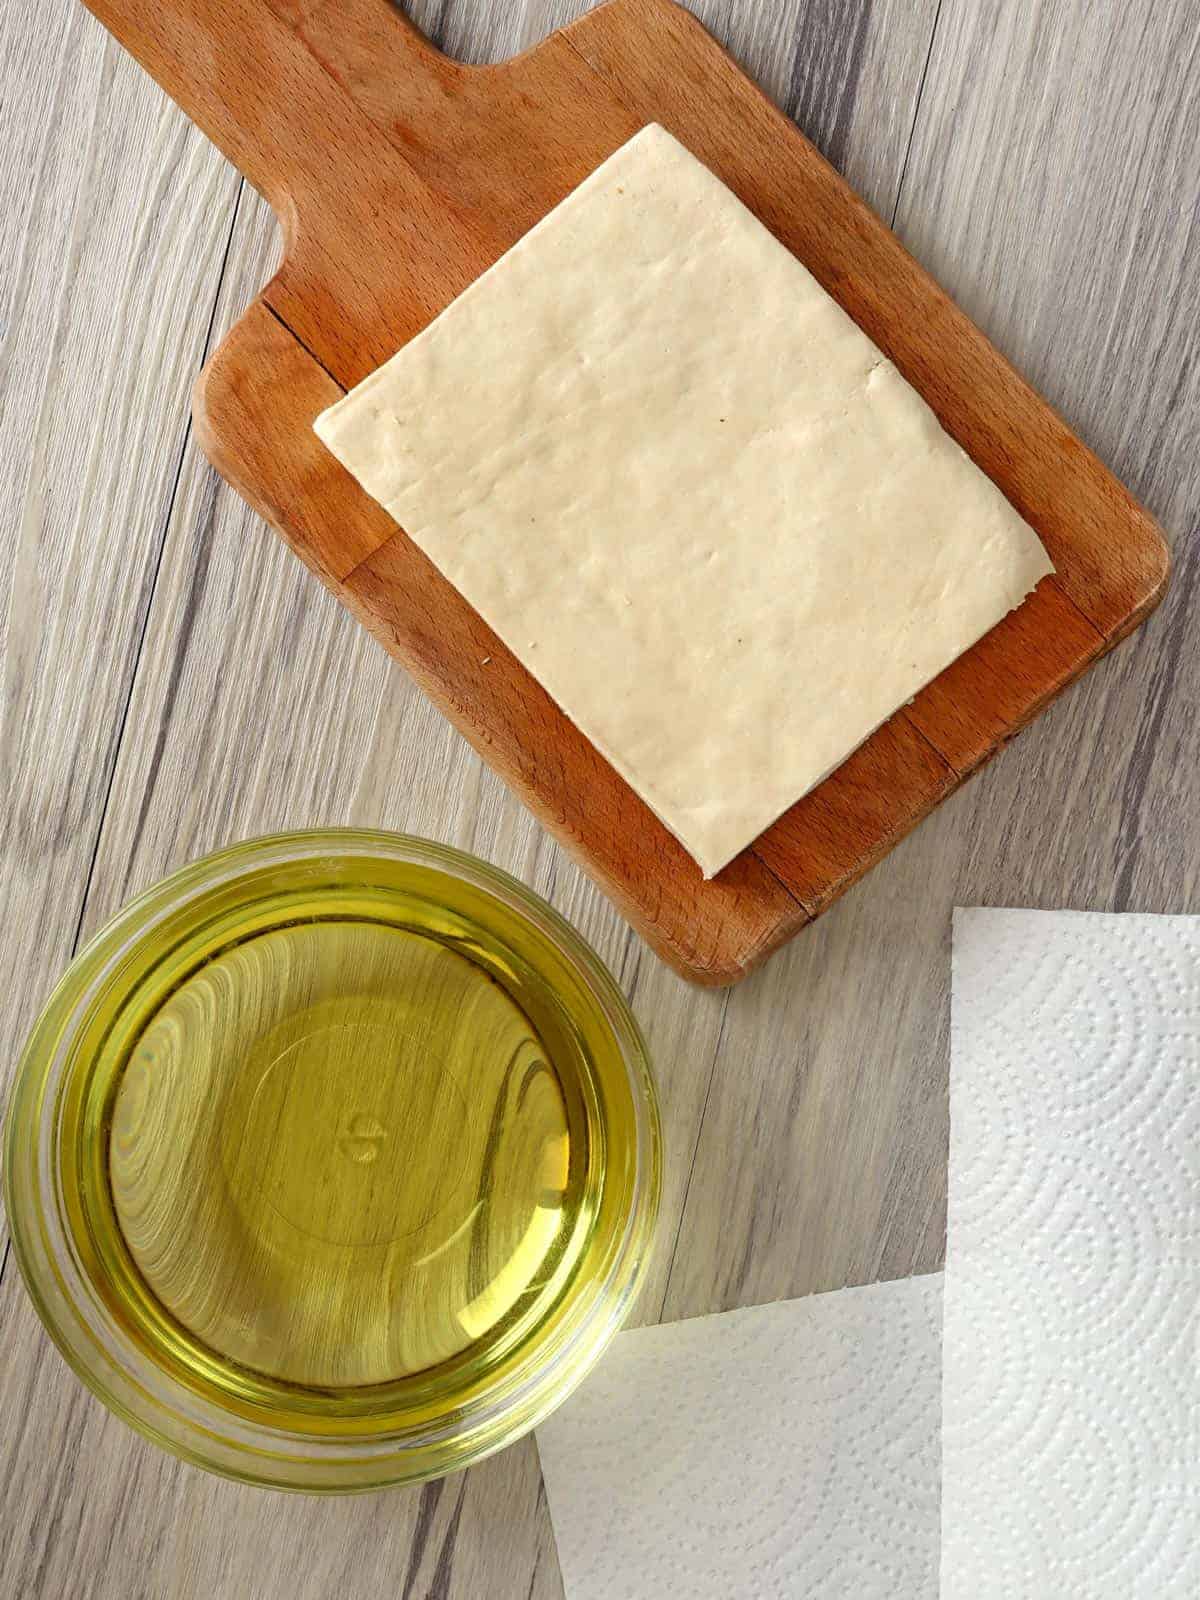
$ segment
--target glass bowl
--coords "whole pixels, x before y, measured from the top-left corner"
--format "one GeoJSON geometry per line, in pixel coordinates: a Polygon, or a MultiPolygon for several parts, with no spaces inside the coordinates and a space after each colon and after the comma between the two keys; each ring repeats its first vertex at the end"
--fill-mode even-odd
{"type": "Polygon", "coordinates": [[[106,1405],[149,1438],[201,1467],[245,1481],[308,1492],[365,1490],[454,1471],[510,1443],[536,1425],[584,1376],[624,1318],[645,1267],[660,1191],[660,1126],[654,1084],[637,1024],[605,967],[561,917],[513,878],[458,851],[407,836],[330,829],[238,843],[184,868],[123,909],[78,956],[53,993],[27,1044],[9,1107],[5,1137],[5,1197],[17,1262],[40,1317],[72,1368],[106,1405]]]}

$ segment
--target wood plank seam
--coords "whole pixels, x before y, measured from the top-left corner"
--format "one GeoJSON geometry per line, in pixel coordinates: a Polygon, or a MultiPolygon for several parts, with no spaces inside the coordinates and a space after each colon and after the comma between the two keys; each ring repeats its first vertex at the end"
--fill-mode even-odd
{"type": "MultiPolygon", "coordinates": [[[[269,297],[269,284],[260,294],[259,299],[267,311],[287,334],[294,340],[299,347],[325,374],[343,395],[347,392],[345,387],[321,360],[319,356],[304,340],[288,322],[283,314],[274,306],[269,297]]],[[[355,565],[360,566],[371,557],[367,556],[355,565]]],[[[350,577],[355,569],[351,569],[351,573],[345,575],[350,577]]],[[[378,553],[376,549],[371,555],[378,553]]]]}
{"type": "Polygon", "coordinates": [[[898,215],[921,109],[921,105],[932,60],[944,0],[937,0],[924,62],[916,90],[913,113],[888,226],[894,231],[898,215]]]}

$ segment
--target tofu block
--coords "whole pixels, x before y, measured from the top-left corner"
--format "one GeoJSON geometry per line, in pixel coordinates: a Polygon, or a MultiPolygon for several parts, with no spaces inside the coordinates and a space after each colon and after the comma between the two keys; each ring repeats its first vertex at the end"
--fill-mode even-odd
{"type": "Polygon", "coordinates": [[[410,343],[315,421],[317,435],[462,594],[711,877],[840,763],[898,708],[1017,605],[1053,567],[1035,533],[939,425],[932,411],[795,257],[711,173],[662,128],[652,124],[633,137],[410,343]]]}

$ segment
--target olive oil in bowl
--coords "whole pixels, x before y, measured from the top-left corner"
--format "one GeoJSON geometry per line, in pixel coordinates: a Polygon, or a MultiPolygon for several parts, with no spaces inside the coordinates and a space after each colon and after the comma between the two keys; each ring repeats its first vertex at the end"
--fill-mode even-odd
{"type": "Polygon", "coordinates": [[[574,1384],[619,1322],[644,1260],[658,1189],[658,1131],[653,1092],[637,1030],[612,982],[565,924],[512,880],[453,852],[393,836],[331,833],[260,841],[200,862],[123,913],[73,966],[31,1039],[9,1120],[7,1178],[18,1258],[45,1321],[85,1380],[139,1428],[202,1464],[252,1480],[313,1489],[369,1487],[460,1467],[525,1430],[574,1384]]]}

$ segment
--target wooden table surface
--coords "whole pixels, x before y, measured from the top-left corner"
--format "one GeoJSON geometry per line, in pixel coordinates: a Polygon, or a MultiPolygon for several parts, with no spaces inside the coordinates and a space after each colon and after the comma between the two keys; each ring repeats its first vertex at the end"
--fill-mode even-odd
{"type": "MultiPolygon", "coordinates": [[[[943,1250],[950,912],[956,902],[1200,912],[1200,527],[1200,9],[1190,0],[713,0],[694,7],[988,332],[1160,518],[1175,549],[1175,581],[1161,610],[810,930],[745,984],[725,993],[692,990],[655,959],[408,682],[203,462],[189,436],[188,389],[204,355],[270,272],[278,245],[267,209],[74,0],[9,7],[0,23],[0,789],[0,1086],[48,989],[84,939],[130,895],[191,857],[233,839],[280,827],[349,822],[412,830],[482,853],[548,896],[610,961],[648,1034],[664,1099],[668,1160],[660,1246],[639,1316],[672,1318],[937,1268],[943,1250]]],[[[176,1462],[125,1430],[71,1377],[43,1334],[8,1256],[0,1280],[0,1600],[94,1596],[312,1600],[377,1595],[551,1600],[562,1587],[532,1441],[444,1483],[339,1501],[288,1497],[236,1487],[176,1462]]],[[[425,0],[412,14],[448,51],[472,60],[500,59],[584,8],[582,0],[425,0]]]]}

